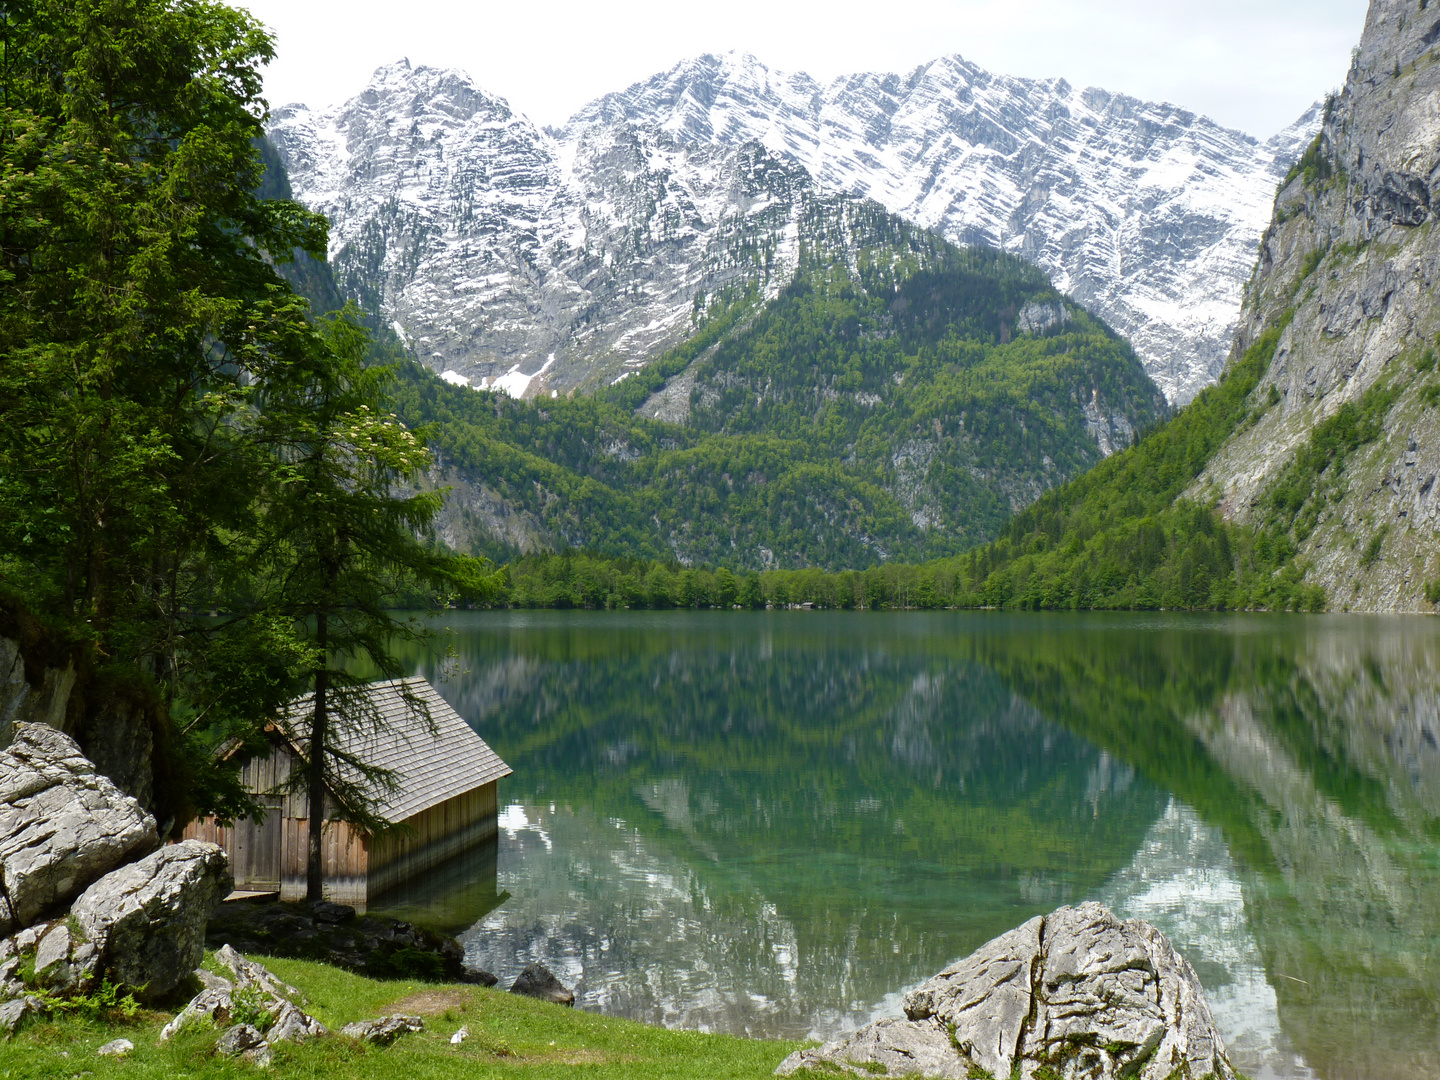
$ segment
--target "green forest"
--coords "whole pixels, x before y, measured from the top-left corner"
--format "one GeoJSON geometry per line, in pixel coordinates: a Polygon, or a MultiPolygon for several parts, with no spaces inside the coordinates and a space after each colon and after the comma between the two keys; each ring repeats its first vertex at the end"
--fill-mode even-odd
{"type": "Polygon", "coordinates": [[[745,574],[663,561],[606,558],[601,551],[569,551],[514,560],[505,569],[495,601],[523,607],[781,607],[799,605],[844,609],[930,608],[1193,610],[1326,610],[1331,601],[1322,587],[1307,584],[1298,546],[1308,537],[1355,451],[1376,439],[1398,390],[1386,380],[1318,425],[1293,461],[1265,493],[1251,524],[1228,523],[1211,508],[1182,497],[1226,438],[1276,404],[1272,394],[1257,401],[1255,391],[1288,320],[1264,334],[1215,386],[1205,389],[1190,406],[1082,476],[1041,496],[1036,502],[1008,519],[995,540],[950,557],[826,573],[816,567],[745,574]]]}
{"type": "MultiPolygon", "coordinates": [[[[414,483],[431,465],[430,451],[392,412],[390,388],[396,377],[355,311],[320,316],[278,271],[323,285],[328,223],[266,184],[261,69],[275,54],[269,33],[246,12],[200,0],[87,5],[35,0],[3,8],[4,51],[0,59],[0,499],[0,630],[12,672],[22,661],[26,688],[65,685],[58,722],[153,809],[164,833],[204,811],[229,819],[255,808],[214,748],[258,739],[297,693],[316,695],[305,782],[355,794],[354,777],[379,778],[338,758],[330,736],[362,718],[347,705],[357,658],[385,674],[400,675],[392,647],[423,632],[395,610],[413,595],[484,597],[491,585],[489,565],[434,544],[431,525],[444,500],[414,483]]],[[[364,821],[368,807],[341,795],[342,813],[364,821]]]]}
{"type": "MultiPolygon", "coordinates": [[[[1082,410],[1094,398],[1142,429],[1164,417],[1165,404],[1126,342],[1056,292],[1042,273],[1021,260],[984,249],[959,249],[867,205],[857,232],[868,248],[806,251],[796,280],[771,302],[743,290],[719,296],[699,319],[695,337],[616,386],[572,398],[525,402],[448,385],[415,367],[397,391],[396,411],[410,425],[425,428],[445,467],[440,482],[486,489],[489,499],[530,523],[528,549],[586,548],[617,557],[641,557],[752,570],[773,567],[817,567],[834,571],[953,555],[998,537],[1015,508],[1099,462],[1101,455],[1082,410]],[[647,420],[645,401],[683,371],[692,380],[687,423],[647,420]],[[1019,334],[1016,315],[1030,304],[1050,307],[1057,323],[1040,333],[1019,334]]],[[[515,556],[476,520],[456,530],[479,552],[503,561],[515,556]]]]}

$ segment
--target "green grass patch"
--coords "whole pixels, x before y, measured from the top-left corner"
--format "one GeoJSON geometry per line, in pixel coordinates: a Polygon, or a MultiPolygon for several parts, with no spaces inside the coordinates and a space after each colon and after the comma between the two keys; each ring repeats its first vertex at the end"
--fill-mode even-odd
{"type": "MultiPolygon", "coordinates": [[[[259,958],[269,969],[305,993],[308,1010],[334,1032],[350,1022],[392,1013],[422,1014],[427,1029],[380,1050],[337,1035],[302,1045],[276,1046],[272,1077],[312,1080],[453,1080],[500,1077],[546,1080],[584,1076],[665,1080],[770,1077],[780,1061],[801,1045],[670,1030],[553,1005],[478,987],[370,979],[313,961],[259,958]],[[471,1037],[453,1048],[448,1038],[463,1025],[471,1037]]],[[[128,1022],[104,1022],[78,1014],[30,1023],[0,1047],[0,1078],[19,1080],[77,1076],[139,1080],[235,1078],[265,1075],[247,1064],[212,1055],[218,1032],[195,1025],[162,1046],[157,1035],[171,1014],[143,1010],[128,1022]],[[131,1040],[137,1049],[126,1060],[96,1056],[98,1047],[120,1036],[131,1040]]]]}

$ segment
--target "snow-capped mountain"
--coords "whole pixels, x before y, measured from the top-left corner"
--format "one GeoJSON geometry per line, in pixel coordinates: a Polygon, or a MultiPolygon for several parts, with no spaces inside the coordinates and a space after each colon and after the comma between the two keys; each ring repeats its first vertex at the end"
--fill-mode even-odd
{"type": "Polygon", "coordinates": [[[269,133],[289,172],[296,198],[331,217],[331,258],[342,286],[383,312],[427,364],[451,380],[530,396],[615,380],[693,332],[694,317],[710,295],[739,281],[755,281],[776,292],[794,270],[804,209],[820,201],[804,168],[754,144],[735,147],[683,144],[663,133],[624,121],[592,124],[564,141],[547,134],[458,72],[398,63],[379,69],[365,90],[338,109],[318,112],[294,105],[275,111],[269,133]]]}
{"type": "Polygon", "coordinates": [[[1320,128],[1320,106],[1265,143],[1182,109],[1054,80],[1031,80],[994,75],[956,56],[940,58],[905,75],[861,73],[822,84],[807,75],[772,71],[748,54],[705,55],[586,106],[559,133],[567,140],[619,119],[657,128],[685,145],[738,145],[753,141],[802,164],[824,189],[872,198],[893,212],[959,243],[998,245],[1043,267],[1056,283],[1130,338],[1152,377],[1171,400],[1183,403],[1218,376],[1227,354],[1260,235],[1268,223],[1277,183],[1320,128]]]}
{"type": "Polygon", "coordinates": [[[838,220],[811,209],[862,196],[961,243],[1000,244],[1049,270],[1057,284],[1131,338],[1153,378],[1172,400],[1185,401],[1219,373],[1277,180],[1319,123],[1313,115],[1265,144],[1181,110],[1069,85],[993,76],[957,58],[941,59],[907,76],[856,75],[823,86],[806,76],[771,72],[750,56],[702,57],[586,107],[560,131],[542,130],[459,72],[399,63],[380,68],[364,91],[333,110],[288,106],[274,112],[269,133],[288,169],[295,196],[332,219],[331,255],[342,285],[385,314],[427,364],[451,379],[532,396],[614,381],[691,334],[696,315],[720,289],[749,280],[778,292],[811,242],[806,222],[838,220]]]}

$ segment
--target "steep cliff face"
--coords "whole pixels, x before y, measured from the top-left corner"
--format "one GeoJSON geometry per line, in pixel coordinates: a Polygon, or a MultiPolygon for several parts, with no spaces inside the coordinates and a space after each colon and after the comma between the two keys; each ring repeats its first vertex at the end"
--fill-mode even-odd
{"type": "Polygon", "coordinates": [[[1424,594],[1426,583],[1440,577],[1440,495],[1434,488],[1440,469],[1440,381],[1434,368],[1440,316],[1433,289],[1440,274],[1440,237],[1434,229],[1440,202],[1440,6],[1420,0],[1372,0],[1362,41],[1342,92],[1327,105],[1322,132],[1276,201],[1273,221],[1263,238],[1232,353],[1232,362],[1265,333],[1283,328],[1271,365],[1252,396],[1259,420],[1230,439],[1210,463],[1189,494],[1217,501],[1231,519],[1250,520],[1288,504],[1309,524],[1296,535],[1301,559],[1310,562],[1308,580],[1326,587],[1332,608],[1386,611],[1434,610],[1424,594]],[[1318,463],[1317,479],[1303,505],[1275,499],[1277,488],[1318,463]],[[1325,434],[1356,426],[1348,457],[1332,453],[1325,434]]]}
{"type": "Polygon", "coordinates": [[[163,755],[158,756],[153,732],[159,707],[153,694],[134,682],[119,678],[113,670],[96,667],[86,647],[62,639],[48,632],[21,606],[0,597],[0,747],[8,746],[19,723],[36,723],[51,726],[73,737],[97,768],[127,794],[136,798],[147,809],[169,814],[175,799],[156,791],[157,771],[163,779],[168,770],[163,755]]]}

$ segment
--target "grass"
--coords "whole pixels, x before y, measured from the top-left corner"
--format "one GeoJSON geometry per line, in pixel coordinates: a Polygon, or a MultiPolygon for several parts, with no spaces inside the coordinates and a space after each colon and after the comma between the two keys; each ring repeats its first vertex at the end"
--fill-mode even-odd
{"type": "MultiPolygon", "coordinates": [[[[335,1033],[348,1022],[393,1013],[424,1015],[426,1031],[402,1038],[387,1049],[372,1048],[337,1035],[302,1045],[280,1044],[269,1076],[302,1080],[482,1080],[489,1077],[528,1080],[580,1077],[670,1080],[766,1078],[798,1044],[669,1030],[557,1006],[478,987],[374,980],[312,961],[256,958],[282,979],[303,990],[308,1010],[335,1033]],[[448,1038],[464,1024],[471,1036],[456,1049],[448,1038]]],[[[249,1064],[215,1057],[211,1052],[218,1032],[193,1027],[162,1046],[156,1037],[171,1013],[143,1011],[128,1023],[106,1023],[77,1016],[27,1024],[9,1042],[0,1042],[0,1080],[125,1077],[130,1080],[214,1080],[267,1076],[249,1064]],[[96,1048],[120,1036],[132,1040],[136,1049],[126,1060],[96,1056],[96,1048]]]]}

